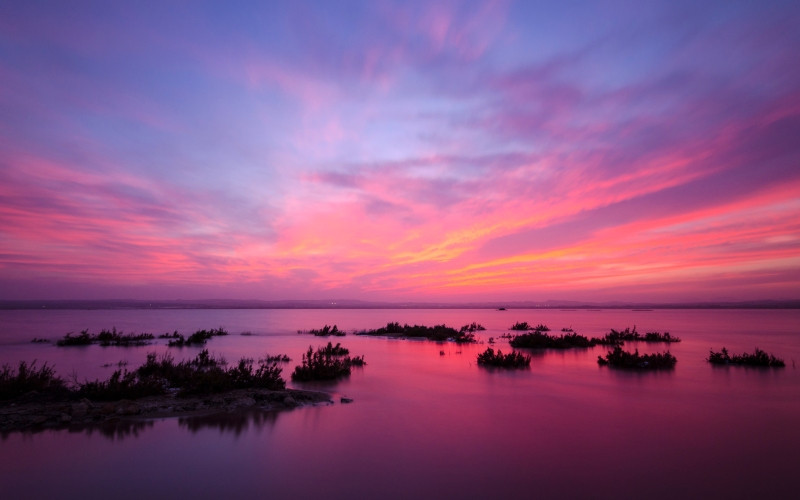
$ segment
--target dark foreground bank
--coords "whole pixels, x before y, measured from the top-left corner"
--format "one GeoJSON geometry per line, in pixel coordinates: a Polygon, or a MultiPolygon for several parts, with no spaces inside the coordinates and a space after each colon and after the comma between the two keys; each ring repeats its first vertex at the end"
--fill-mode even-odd
{"type": "Polygon", "coordinates": [[[246,410],[277,411],[301,406],[333,403],[329,395],[321,392],[291,389],[276,390],[262,389],[239,389],[222,393],[191,397],[178,397],[175,393],[141,398],[134,400],[98,401],[85,398],[75,401],[43,401],[35,395],[0,404],[0,432],[31,431],[46,429],[83,428],[88,426],[109,424],[116,421],[125,420],[189,416],[246,410]]]}

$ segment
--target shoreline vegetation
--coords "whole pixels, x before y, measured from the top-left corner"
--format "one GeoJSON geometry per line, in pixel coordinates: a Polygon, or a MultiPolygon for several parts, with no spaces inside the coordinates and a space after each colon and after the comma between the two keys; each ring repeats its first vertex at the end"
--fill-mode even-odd
{"type": "Polygon", "coordinates": [[[242,358],[230,367],[224,358],[211,356],[205,348],[194,359],[177,362],[168,352],[160,356],[149,352],[146,362],[133,371],[117,370],[107,379],[79,382],[75,378],[69,382],[57,375],[53,367],[46,364],[20,362],[16,369],[6,364],[0,370],[0,432],[36,428],[52,428],[96,424],[123,417],[161,417],[181,415],[199,411],[216,411],[249,408],[271,409],[290,408],[303,404],[329,402],[331,396],[320,392],[287,389],[281,374],[282,370],[273,359],[278,358],[283,361],[287,355],[269,356],[257,362],[250,358],[242,358]]]}
{"type": "Polygon", "coordinates": [[[778,358],[772,354],[769,354],[756,347],[753,353],[745,353],[738,355],[730,355],[724,346],[718,353],[712,349],[707,360],[709,363],[717,365],[738,365],[743,366],[766,367],[778,368],[785,367],[785,363],[783,359],[778,358]]]}

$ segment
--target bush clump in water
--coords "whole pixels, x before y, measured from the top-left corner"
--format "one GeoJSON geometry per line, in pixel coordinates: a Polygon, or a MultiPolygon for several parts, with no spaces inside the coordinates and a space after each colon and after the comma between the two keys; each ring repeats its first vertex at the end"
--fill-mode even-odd
{"type": "Polygon", "coordinates": [[[730,355],[724,346],[721,351],[717,352],[710,350],[710,354],[707,361],[713,364],[718,364],[729,365],[729,364],[750,366],[767,367],[784,367],[785,363],[783,360],[756,348],[754,353],[745,353],[738,355],[730,355]]]}
{"type": "Polygon", "coordinates": [[[595,344],[585,337],[576,333],[564,334],[559,336],[551,335],[537,330],[532,332],[514,336],[509,342],[512,347],[519,348],[547,348],[556,349],[581,348],[590,347],[595,344]]]}
{"type": "Polygon", "coordinates": [[[524,355],[516,351],[507,354],[503,354],[499,349],[496,353],[492,347],[486,349],[483,353],[479,354],[477,358],[477,363],[480,365],[507,368],[521,368],[530,366],[531,356],[529,355],[524,355]]]}
{"type": "Polygon", "coordinates": [[[441,342],[446,341],[452,341],[458,343],[472,343],[476,342],[474,334],[468,331],[458,331],[443,324],[431,327],[420,325],[415,325],[411,326],[407,324],[401,326],[398,322],[390,322],[384,327],[372,330],[363,330],[355,333],[357,335],[420,338],[441,342]]]}
{"type": "Polygon", "coordinates": [[[472,324],[463,325],[458,331],[464,333],[462,332],[472,333],[476,331],[483,331],[487,329],[482,325],[475,322],[470,323],[472,324]]]}
{"type": "Polygon", "coordinates": [[[668,332],[661,333],[659,332],[647,332],[643,339],[646,342],[655,342],[674,343],[681,342],[681,338],[673,336],[668,332]]]}
{"type": "Polygon", "coordinates": [[[94,344],[98,344],[104,347],[109,346],[140,346],[149,344],[150,340],[154,339],[153,335],[148,333],[136,334],[125,334],[114,327],[112,330],[103,329],[96,335],[91,335],[88,330],[84,330],[78,335],[73,335],[71,332],[66,334],[63,338],[57,341],[57,346],[84,346],[94,344]]]}
{"type": "Polygon", "coordinates": [[[334,347],[330,342],[324,347],[319,347],[315,350],[310,345],[307,352],[303,354],[301,365],[297,366],[291,376],[293,380],[301,381],[322,380],[332,380],[350,375],[352,366],[361,366],[365,364],[363,356],[352,358],[346,355],[350,352],[338,344],[334,347]]]}
{"type": "Polygon", "coordinates": [[[307,333],[311,334],[315,336],[325,337],[330,336],[344,336],[346,332],[339,330],[337,325],[330,326],[326,324],[323,328],[319,329],[312,329],[307,331],[298,331],[298,333],[307,333]]]}
{"type": "Polygon", "coordinates": [[[669,332],[647,332],[644,336],[639,333],[634,325],[632,330],[629,326],[624,330],[619,331],[612,329],[603,338],[592,338],[592,342],[599,345],[604,345],[621,346],[627,341],[655,342],[674,343],[682,341],[679,337],[672,336],[669,332]]]}
{"type": "Polygon", "coordinates": [[[617,368],[641,370],[666,369],[674,368],[677,360],[670,352],[640,355],[637,350],[633,353],[623,351],[621,347],[617,346],[614,350],[607,353],[605,357],[598,356],[598,364],[602,366],[606,365],[617,368]]]}
{"type": "Polygon", "coordinates": [[[187,338],[180,334],[174,333],[178,336],[168,337],[173,339],[168,342],[169,347],[176,347],[191,346],[195,345],[200,346],[205,345],[207,341],[216,336],[228,336],[228,331],[221,327],[220,328],[208,330],[199,330],[192,334],[187,338]]]}

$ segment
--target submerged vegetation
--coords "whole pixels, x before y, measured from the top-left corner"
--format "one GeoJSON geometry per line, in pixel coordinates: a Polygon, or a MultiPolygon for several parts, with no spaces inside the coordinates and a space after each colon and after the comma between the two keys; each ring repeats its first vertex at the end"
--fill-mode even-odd
{"type": "Polygon", "coordinates": [[[220,328],[208,330],[199,330],[192,334],[187,338],[176,332],[170,337],[171,339],[168,344],[171,347],[196,346],[200,346],[205,345],[207,341],[216,336],[228,336],[228,331],[221,327],[220,328]]]}
{"type": "Polygon", "coordinates": [[[640,355],[637,350],[633,353],[623,351],[621,347],[616,346],[613,350],[607,353],[605,357],[598,356],[598,363],[602,366],[606,365],[617,368],[642,370],[661,369],[672,369],[678,360],[669,352],[640,355]]]}
{"type": "Polygon", "coordinates": [[[473,333],[465,330],[461,331],[456,330],[443,324],[430,327],[419,325],[415,325],[411,326],[407,324],[401,326],[398,322],[390,322],[384,327],[373,330],[363,330],[355,333],[358,335],[398,337],[417,338],[424,338],[435,341],[452,341],[458,343],[472,343],[476,341],[473,333]]]}
{"type": "Polygon", "coordinates": [[[337,325],[330,326],[326,324],[322,329],[314,329],[306,331],[298,330],[298,333],[306,333],[311,334],[315,336],[344,336],[345,332],[338,329],[337,325]]]}
{"type": "Polygon", "coordinates": [[[136,334],[125,334],[115,328],[111,330],[102,329],[98,334],[94,335],[90,334],[88,330],[84,330],[78,335],[73,335],[71,332],[66,334],[63,338],[57,341],[57,346],[84,346],[94,344],[98,344],[102,346],[137,346],[148,345],[150,340],[154,339],[153,335],[148,333],[136,334]]]}
{"type": "Polygon", "coordinates": [[[327,346],[319,347],[315,350],[310,345],[307,352],[303,354],[301,365],[296,366],[291,376],[293,380],[301,381],[322,380],[332,380],[350,375],[352,366],[361,366],[365,364],[363,356],[358,356],[351,359],[348,355],[350,351],[342,347],[337,343],[335,347],[329,342],[327,346]]]}
{"type": "Polygon", "coordinates": [[[524,355],[516,351],[507,354],[503,354],[499,349],[496,353],[491,347],[477,356],[477,363],[480,365],[507,368],[522,368],[530,365],[531,357],[530,355],[524,355]]]}
{"type": "Polygon", "coordinates": [[[710,354],[707,361],[713,364],[754,366],[763,367],[784,367],[785,364],[783,360],[756,348],[753,354],[745,353],[738,355],[730,355],[724,346],[721,351],[717,352],[710,350],[710,354]]]}

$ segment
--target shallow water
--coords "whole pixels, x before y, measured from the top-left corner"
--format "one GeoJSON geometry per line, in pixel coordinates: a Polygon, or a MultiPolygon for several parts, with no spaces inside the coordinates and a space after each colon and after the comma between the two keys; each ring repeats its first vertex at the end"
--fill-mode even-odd
{"type": "Polygon", "coordinates": [[[158,333],[225,326],[232,335],[210,340],[208,350],[231,360],[286,352],[295,360],[284,367],[286,379],[307,346],[322,344],[324,340],[295,332],[334,323],[346,330],[380,327],[389,321],[458,327],[476,320],[488,328],[479,339],[496,338],[498,349],[510,349],[499,337],[513,322],[545,323],[555,331],[568,326],[589,337],[636,324],[639,331],[667,331],[684,339],[682,343],[626,345],[646,353],[669,349],[679,360],[674,371],[631,374],[596,365],[605,347],[533,354],[530,370],[507,371],[479,368],[474,360],[488,345],[463,345],[352,336],[331,339],[366,357],[367,365],[339,383],[292,385],[332,392],[337,404],[276,413],[157,420],[113,428],[5,435],[0,443],[0,482],[4,498],[87,495],[126,498],[181,496],[312,497],[513,497],[715,497],[750,498],[768,495],[793,496],[800,434],[800,379],[794,361],[800,358],[800,311],[792,310],[508,310],[125,310],[121,311],[0,311],[0,362],[37,359],[79,379],[106,377],[115,369],[101,365],[125,361],[134,369],[148,352],[169,350],[177,358],[193,358],[199,348],[168,348],[162,343],[141,348],[100,347],[64,348],[29,342],[32,337],[59,338],[67,332],[115,327],[125,331],[158,333]],[[785,359],[786,369],[714,368],[704,361],[709,349],[725,346],[734,353],[758,347],[785,359]],[[339,395],[354,398],[353,404],[339,404],[339,395]]]}

